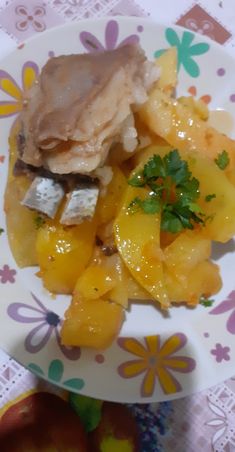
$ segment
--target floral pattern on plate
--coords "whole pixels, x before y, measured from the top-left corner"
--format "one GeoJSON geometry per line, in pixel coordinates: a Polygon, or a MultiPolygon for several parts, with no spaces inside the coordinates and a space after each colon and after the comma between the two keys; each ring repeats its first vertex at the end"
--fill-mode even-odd
{"type": "Polygon", "coordinates": [[[185,373],[190,373],[195,369],[196,363],[194,359],[184,356],[175,355],[175,353],[182,349],[187,344],[187,339],[185,335],[181,333],[176,333],[161,344],[161,336],[156,336],[144,337],[145,345],[133,338],[120,338],[118,341],[119,346],[124,350],[130,353],[137,358],[125,362],[118,367],[118,372],[121,377],[126,378],[132,378],[144,373],[144,376],[140,390],[142,397],[148,397],[152,395],[154,391],[156,380],[158,380],[165,394],[172,394],[181,391],[182,387],[178,380],[173,375],[174,372],[185,373]]]}

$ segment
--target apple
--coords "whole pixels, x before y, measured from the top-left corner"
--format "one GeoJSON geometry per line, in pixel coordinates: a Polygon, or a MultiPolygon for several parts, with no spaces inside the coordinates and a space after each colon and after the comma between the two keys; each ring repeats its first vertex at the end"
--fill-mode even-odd
{"type": "Polygon", "coordinates": [[[86,434],[79,418],[66,401],[53,394],[45,392],[39,392],[30,395],[11,406],[3,415],[0,420],[0,452],[55,452],[59,451],[80,452],[87,452],[88,450],[86,434]]]}

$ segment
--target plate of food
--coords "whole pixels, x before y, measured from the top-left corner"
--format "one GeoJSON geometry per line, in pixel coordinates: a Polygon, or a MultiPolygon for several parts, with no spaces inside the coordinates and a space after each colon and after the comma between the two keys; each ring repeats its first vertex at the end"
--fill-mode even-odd
{"type": "Polygon", "coordinates": [[[176,26],[167,27],[144,19],[127,17],[83,21],[50,30],[26,42],[0,63],[0,228],[0,313],[1,317],[0,344],[5,351],[36,374],[66,389],[105,400],[124,402],[162,401],[184,396],[213,385],[233,375],[235,354],[235,290],[234,286],[235,244],[233,240],[235,233],[235,93],[234,79],[235,62],[221,47],[206,38],[176,26]]]}

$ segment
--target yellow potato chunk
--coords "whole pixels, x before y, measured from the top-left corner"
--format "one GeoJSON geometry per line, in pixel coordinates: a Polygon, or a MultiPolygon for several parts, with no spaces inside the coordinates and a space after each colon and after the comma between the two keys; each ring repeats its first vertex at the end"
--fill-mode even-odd
{"type": "Polygon", "coordinates": [[[199,303],[201,296],[209,297],[215,294],[220,290],[222,286],[222,282],[219,271],[219,266],[209,261],[203,261],[199,263],[188,273],[187,278],[182,274],[180,278],[175,275],[166,268],[165,273],[166,284],[170,300],[174,302],[186,302],[190,305],[196,305],[199,303]],[[184,279],[184,284],[181,283],[184,279]]]}
{"type": "Polygon", "coordinates": [[[6,221],[9,244],[16,263],[20,267],[32,266],[37,265],[37,257],[35,244],[37,233],[35,222],[36,213],[28,209],[20,204],[23,199],[26,192],[32,182],[25,176],[14,177],[13,168],[17,158],[16,135],[18,132],[18,127],[16,124],[9,139],[9,160],[8,179],[5,193],[4,204],[4,208],[6,215],[6,221]]]}
{"type": "Polygon", "coordinates": [[[125,177],[121,170],[117,167],[113,167],[113,176],[111,181],[107,187],[104,196],[101,191],[101,193],[99,197],[96,209],[97,215],[97,219],[98,225],[110,222],[116,214],[120,204],[122,196],[127,185],[127,182],[125,177]]]}
{"type": "Polygon", "coordinates": [[[167,92],[171,93],[177,84],[177,47],[171,47],[164,52],[161,56],[156,59],[156,66],[160,68],[160,77],[157,82],[157,86],[167,92]]]}
{"type": "Polygon", "coordinates": [[[196,155],[188,158],[189,167],[193,175],[200,181],[200,195],[199,204],[202,210],[209,218],[204,227],[203,231],[206,237],[212,240],[225,243],[235,235],[235,187],[228,179],[225,172],[219,169],[215,163],[206,158],[196,155]],[[213,194],[216,196],[209,202],[205,201],[208,194],[213,194]]]}
{"type": "Polygon", "coordinates": [[[16,262],[19,267],[33,266],[38,264],[35,244],[36,240],[37,232],[35,221],[36,213],[21,205],[20,203],[24,197],[25,193],[30,185],[30,181],[25,177],[18,177],[8,182],[5,193],[5,199],[4,208],[6,215],[6,221],[9,244],[13,255],[16,262]]]}
{"type": "Polygon", "coordinates": [[[87,300],[83,300],[79,299],[79,295],[75,295],[71,304],[65,314],[65,320],[62,327],[61,334],[61,340],[64,345],[73,346],[91,347],[97,349],[104,349],[111,345],[114,339],[118,334],[124,320],[123,308],[121,306],[103,299],[87,300]]]}
{"type": "Polygon", "coordinates": [[[199,233],[196,231],[191,231],[187,230],[178,235],[178,236],[169,246],[165,248],[164,253],[164,263],[170,273],[171,271],[175,276],[179,275],[179,279],[182,283],[186,280],[188,275],[193,269],[197,264],[209,258],[211,253],[211,241],[205,238],[199,233]]]}
{"type": "Polygon", "coordinates": [[[162,258],[160,246],[160,217],[158,214],[152,215],[147,215],[141,211],[132,214],[129,208],[130,203],[137,197],[145,196],[148,192],[144,189],[129,186],[126,191],[122,208],[117,217],[114,227],[116,243],[120,254],[132,275],[136,280],[146,291],[150,293],[152,297],[160,302],[162,306],[167,307],[169,302],[165,286],[161,257],[162,258]]]}
{"type": "Polygon", "coordinates": [[[115,276],[112,272],[112,270],[106,267],[97,265],[92,265],[87,267],[78,280],[75,287],[75,293],[79,294],[81,299],[90,300],[97,299],[103,296],[112,289],[116,284],[115,276]]]}
{"type": "Polygon", "coordinates": [[[155,88],[150,95],[147,101],[140,111],[141,119],[146,122],[150,129],[163,138],[172,146],[182,151],[194,151],[209,157],[213,161],[224,150],[226,150],[231,161],[225,171],[232,180],[234,179],[235,159],[235,141],[211,127],[204,121],[198,118],[198,114],[194,113],[186,106],[174,99],[170,97],[160,89],[155,88]]]}
{"type": "Polygon", "coordinates": [[[44,286],[53,293],[71,294],[74,290],[75,284],[78,278],[82,273],[87,265],[92,254],[95,239],[96,225],[95,218],[91,221],[87,220],[77,226],[65,227],[56,221],[48,220],[38,231],[36,242],[37,259],[40,269],[39,274],[42,278],[44,286]]]}

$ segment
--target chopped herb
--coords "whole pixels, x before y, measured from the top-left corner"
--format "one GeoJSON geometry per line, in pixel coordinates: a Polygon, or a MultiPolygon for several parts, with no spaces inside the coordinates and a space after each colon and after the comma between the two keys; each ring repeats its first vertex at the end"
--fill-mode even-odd
{"type": "Polygon", "coordinates": [[[144,199],[137,198],[133,199],[129,206],[132,213],[135,213],[139,209],[143,210],[146,214],[154,214],[161,211],[161,229],[173,233],[177,233],[184,229],[193,229],[196,223],[205,224],[204,214],[201,211],[200,207],[197,203],[200,194],[199,187],[199,182],[192,174],[189,169],[187,161],[182,160],[179,154],[178,150],[173,150],[162,158],[160,155],[155,155],[148,160],[143,169],[134,175],[128,182],[131,185],[137,187],[146,187],[150,189],[150,195],[144,199]]]}
{"type": "Polygon", "coordinates": [[[160,211],[160,207],[161,208],[159,200],[154,196],[149,196],[149,197],[143,200],[142,200],[138,197],[137,197],[131,202],[129,208],[130,206],[131,210],[133,213],[140,208],[147,214],[154,214],[160,211]]]}
{"type": "Polygon", "coordinates": [[[42,227],[44,225],[45,221],[44,217],[39,215],[35,217],[34,220],[35,225],[36,229],[38,229],[42,227]]]}
{"type": "Polygon", "coordinates": [[[230,161],[229,155],[228,155],[227,151],[223,150],[222,152],[218,154],[218,157],[214,160],[218,167],[222,170],[224,170],[228,165],[230,161]]]}
{"type": "Polygon", "coordinates": [[[209,194],[205,197],[205,201],[207,202],[209,202],[213,199],[216,198],[216,195],[214,194],[209,194]]]}
{"type": "Polygon", "coordinates": [[[4,234],[4,229],[2,228],[0,228],[0,236],[3,232],[4,234]]]}
{"type": "Polygon", "coordinates": [[[213,299],[208,299],[204,297],[201,297],[200,301],[199,303],[205,307],[208,308],[206,307],[211,307],[213,304],[215,300],[213,299]]]}

